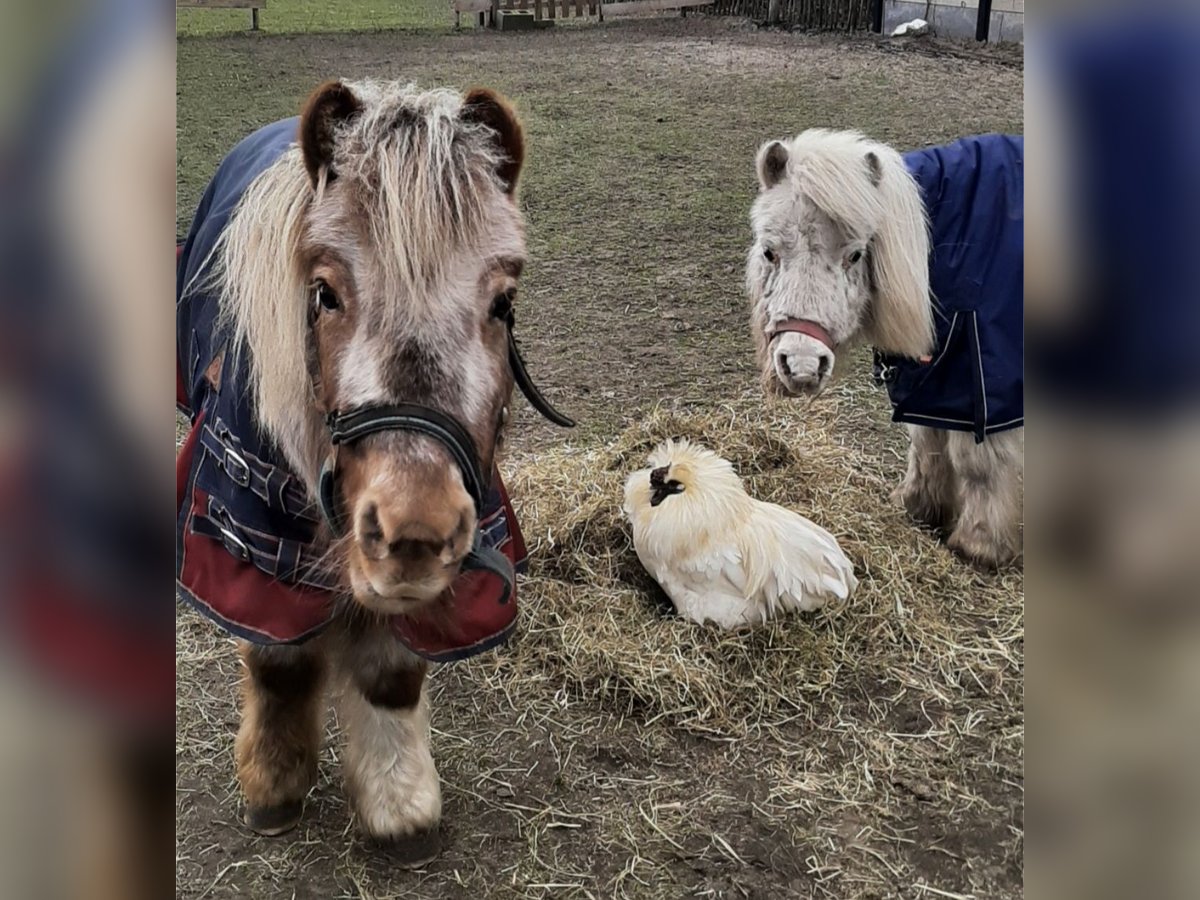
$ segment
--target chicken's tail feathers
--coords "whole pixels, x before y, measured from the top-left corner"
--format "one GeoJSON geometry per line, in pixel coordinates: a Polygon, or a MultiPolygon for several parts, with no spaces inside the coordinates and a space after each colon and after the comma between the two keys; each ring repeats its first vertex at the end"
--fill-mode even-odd
{"type": "Polygon", "coordinates": [[[772,571],[773,590],[766,591],[774,605],[806,611],[818,609],[834,598],[843,602],[852,596],[858,585],[851,560],[846,556],[835,537],[825,529],[797,514],[779,506],[764,511],[774,537],[775,558],[766,562],[772,571]]]}
{"type": "Polygon", "coordinates": [[[830,600],[845,601],[851,597],[858,584],[849,566],[827,568],[818,573],[814,578],[801,580],[793,585],[792,593],[797,594],[797,602],[805,609],[819,608],[830,600]]]}

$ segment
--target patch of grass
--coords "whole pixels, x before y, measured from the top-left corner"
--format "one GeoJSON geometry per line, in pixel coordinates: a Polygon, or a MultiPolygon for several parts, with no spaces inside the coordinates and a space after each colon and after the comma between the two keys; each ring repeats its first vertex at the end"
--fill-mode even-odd
{"type": "MultiPolygon", "coordinates": [[[[260,11],[260,30],[264,35],[281,34],[345,32],[380,30],[415,30],[430,31],[447,30],[453,28],[453,13],[447,0],[324,0],[268,0],[266,8],[260,11]]],[[[237,34],[250,30],[251,16],[249,9],[207,9],[177,8],[177,35],[191,37],[237,34]]]]}

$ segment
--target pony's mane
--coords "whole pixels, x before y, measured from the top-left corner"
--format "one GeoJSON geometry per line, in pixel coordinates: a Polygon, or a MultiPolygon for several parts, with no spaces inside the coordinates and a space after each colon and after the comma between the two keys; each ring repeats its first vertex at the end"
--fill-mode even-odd
{"type": "Polygon", "coordinates": [[[221,321],[233,338],[233,352],[247,354],[251,393],[258,421],[300,475],[314,486],[328,446],[319,412],[314,407],[308,366],[307,285],[299,260],[302,243],[313,227],[310,212],[330,186],[330,176],[351,193],[371,243],[390,250],[380,260],[383,296],[406,299],[375,310],[382,330],[404,326],[424,313],[457,250],[480,242],[495,196],[504,189],[496,177],[500,152],[486,127],[459,118],[463,96],[451,90],[420,91],[412,85],[363,82],[347,84],[361,103],[361,112],[338,128],[331,174],[323,170],[314,189],[298,146],[291,147],[249,185],[216,246],[206,286],[220,295],[221,321]]]}
{"type": "Polygon", "coordinates": [[[929,294],[929,254],[928,219],[917,185],[899,153],[887,145],[871,140],[858,132],[810,129],[797,136],[789,145],[789,171],[793,173],[793,182],[817,207],[860,239],[873,238],[871,249],[874,295],[869,318],[864,327],[870,341],[882,350],[916,358],[930,351],[933,341],[933,318],[929,294]],[[875,159],[874,172],[868,156],[875,159]]]}

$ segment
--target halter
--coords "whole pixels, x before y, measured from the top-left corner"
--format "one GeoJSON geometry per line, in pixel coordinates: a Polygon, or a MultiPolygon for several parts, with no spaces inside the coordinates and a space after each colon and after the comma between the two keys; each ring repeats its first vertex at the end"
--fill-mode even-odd
{"type": "MultiPolygon", "coordinates": [[[[338,446],[353,444],[371,434],[387,431],[409,431],[432,437],[445,448],[460,471],[464,485],[474,504],[478,521],[481,517],[490,481],[482,472],[476,447],[468,431],[455,418],[435,409],[418,403],[364,405],[345,412],[331,412],[326,418],[333,450],[321,472],[318,498],[323,516],[334,534],[339,536],[345,533],[344,523],[337,509],[336,494],[336,455],[338,446]]],[[[508,358],[515,382],[534,408],[551,422],[562,427],[575,427],[575,422],[555,409],[534,384],[521,357],[513,331],[515,318],[511,310],[504,319],[508,334],[508,358]]],[[[512,592],[513,580],[511,565],[499,551],[483,544],[481,531],[477,526],[472,547],[462,562],[462,571],[479,570],[490,572],[503,580],[506,589],[505,602],[512,592]]]]}
{"type": "Polygon", "coordinates": [[[836,352],[837,344],[825,328],[812,320],[789,318],[777,323],[767,335],[768,344],[781,334],[789,332],[802,334],[812,337],[823,344],[832,351],[836,352]]]}

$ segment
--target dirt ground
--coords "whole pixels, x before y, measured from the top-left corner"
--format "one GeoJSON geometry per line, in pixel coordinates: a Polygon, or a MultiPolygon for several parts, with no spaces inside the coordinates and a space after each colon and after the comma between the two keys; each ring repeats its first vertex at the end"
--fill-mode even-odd
{"type": "MultiPolygon", "coordinates": [[[[1019,635],[1003,645],[992,682],[947,673],[945,691],[930,693],[896,679],[829,672],[822,730],[839,736],[831,756],[805,751],[809,725],[782,725],[733,739],[694,734],[628,705],[584,699],[550,679],[505,683],[504,651],[435,672],[433,742],[445,796],[444,855],[420,872],[397,872],[356,842],[339,782],[337,724],[332,715],[320,778],[301,829],[282,839],[252,837],[241,825],[232,758],[238,667],[232,642],[182,607],[178,619],[178,896],[194,898],[591,897],[1018,897],[1022,894],[1023,724],[1019,635]],[[874,773],[855,747],[894,761],[903,777],[874,773]]],[[[855,127],[904,149],[984,131],[1023,131],[1020,54],[886,45],[872,39],[760,32],[737,20],[690,17],[611,23],[525,34],[364,34],[180,39],[178,51],[179,232],[223,152],[254,127],[295,113],[306,92],[326,77],[410,78],[424,85],[492,85],[514,98],[527,127],[528,161],[520,191],[528,222],[530,255],[517,312],[526,359],[548,395],[582,422],[569,437],[542,423],[521,404],[511,447],[526,460],[550,444],[601,442],[657,405],[706,408],[718,399],[752,396],[757,388],[741,284],[756,146],[810,126],[855,127]]],[[[902,473],[902,444],[861,353],[828,402],[839,411],[838,440],[864,454],[889,481],[902,473]]],[[[1020,572],[1000,576],[1020,590],[1020,572]]]]}

